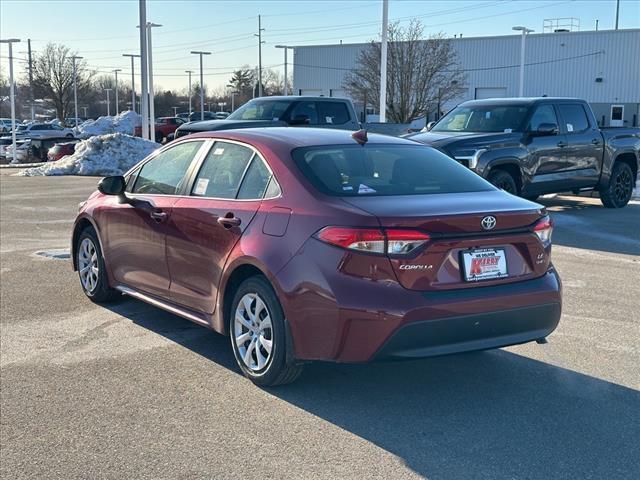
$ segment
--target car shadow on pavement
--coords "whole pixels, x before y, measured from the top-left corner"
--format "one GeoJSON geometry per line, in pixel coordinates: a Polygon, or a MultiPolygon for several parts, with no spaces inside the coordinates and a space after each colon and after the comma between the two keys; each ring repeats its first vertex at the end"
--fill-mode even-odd
{"type": "MultiPolygon", "coordinates": [[[[417,474],[432,479],[502,478],[529,479],[592,478],[621,479],[640,479],[640,392],[629,388],[503,350],[495,350],[412,361],[378,363],[365,365],[309,364],[300,379],[294,384],[267,389],[270,394],[331,423],[397,456],[417,474]]],[[[133,300],[126,300],[113,306],[112,310],[238,374],[227,338],[167,313],[133,300]]]]}
{"type": "Polygon", "coordinates": [[[602,206],[598,200],[585,197],[564,197],[544,198],[537,200],[550,212],[555,224],[553,235],[553,244],[577,248],[632,255],[640,255],[640,230],[637,225],[640,217],[640,204],[632,203],[621,209],[609,209],[602,206]]]}

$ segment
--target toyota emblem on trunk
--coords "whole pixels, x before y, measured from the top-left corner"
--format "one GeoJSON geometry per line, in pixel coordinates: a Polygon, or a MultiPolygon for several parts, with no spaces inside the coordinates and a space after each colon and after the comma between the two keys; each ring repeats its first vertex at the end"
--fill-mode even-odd
{"type": "Polygon", "coordinates": [[[494,228],[496,225],[496,218],[493,216],[486,216],[482,219],[481,224],[484,230],[490,230],[494,228]]]}

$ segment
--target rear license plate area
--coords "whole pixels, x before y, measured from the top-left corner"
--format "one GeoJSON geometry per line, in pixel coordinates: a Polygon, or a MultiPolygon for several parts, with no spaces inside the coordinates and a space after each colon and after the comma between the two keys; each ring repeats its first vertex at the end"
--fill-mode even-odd
{"type": "Polygon", "coordinates": [[[460,263],[462,271],[463,279],[468,282],[474,282],[504,278],[508,277],[507,261],[505,249],[501,248],[484,248],[461,251],[461,259],[460,263]]]}

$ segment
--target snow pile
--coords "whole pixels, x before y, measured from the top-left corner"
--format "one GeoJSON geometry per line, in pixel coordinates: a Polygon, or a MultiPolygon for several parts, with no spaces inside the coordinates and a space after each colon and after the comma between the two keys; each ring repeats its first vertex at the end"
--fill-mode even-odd
{"type": "Polygon", "coordinates": [[[147,156],[160,146],[157,143],[119,133],[96,136],[80,142],[76,145],[74,154],[66,156],[55,162],[50,162],[42,166],[23,170],[19,175],[24,176],[82,175],[89,176],[102,176],[121,175],[147,156]]]}
{"type": "Polygon", "coordinates": [[[84,122],[74,129],[74,133],[77,138],[88,138],[92,136],[109,134],[114,133],[121,133],[133,135],[135,127],[141,125],[141,116],[133,111],[126,111],[114,116],[104,116],[100,117],[96,120],[89,120],[84,122]]]}
{"type": "Polygon", "coordinates": [[[637,180],[635,189],[634,189],[632,194],[632,198],[640,200],[640,175],[639,175],[637,180]]]}

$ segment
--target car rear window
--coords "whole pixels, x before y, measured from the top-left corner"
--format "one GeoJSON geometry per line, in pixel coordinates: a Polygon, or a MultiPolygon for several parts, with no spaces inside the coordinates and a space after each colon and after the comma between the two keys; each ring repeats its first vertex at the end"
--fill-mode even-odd
{"type": "Polygon", "coordinates": [[[406,145],[375,145],[369,144],[364,146],[350,145],[307,147],[295,149],[292,153],[295,162],[309,181],[318,189],[324,193],[335,196],[369,196],[414,195],[486,191],[495,189],[488,182],[444,154],[430,147],[406,145]]]}

